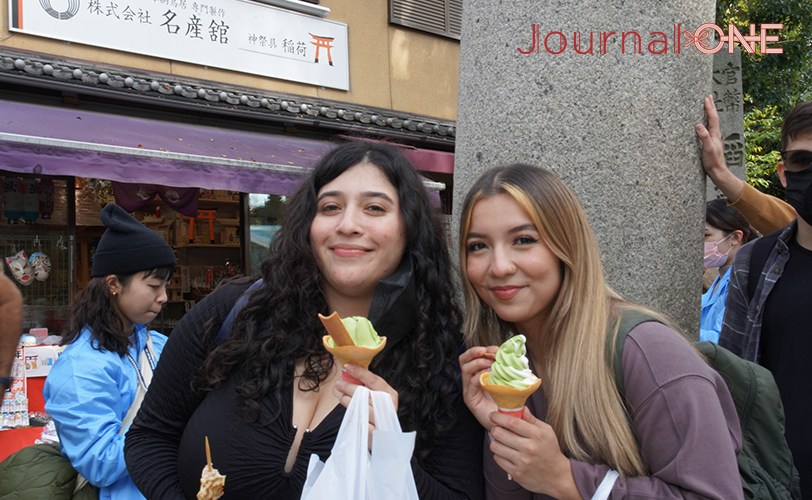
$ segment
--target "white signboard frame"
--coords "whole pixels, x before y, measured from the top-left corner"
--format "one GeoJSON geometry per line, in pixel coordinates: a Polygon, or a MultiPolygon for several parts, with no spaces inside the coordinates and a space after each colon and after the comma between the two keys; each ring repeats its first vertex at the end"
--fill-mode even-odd
{"type": "Polygon", "coordinates": [[[349,90],[348,48],[347,25],[247,0],[87,0],[9,0],[9,30],[23,33],[129,52],[344,90],[349,90]]]}

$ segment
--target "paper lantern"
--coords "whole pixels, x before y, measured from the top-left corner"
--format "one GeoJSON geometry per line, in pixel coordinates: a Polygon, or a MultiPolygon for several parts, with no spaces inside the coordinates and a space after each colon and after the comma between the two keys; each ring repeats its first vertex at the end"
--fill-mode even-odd
{"type": "Polygon", "coordinates": [[[22,217],[26,224],[32,224],[39,218],[39,188],[38,181],[34,178],[24,178],[22,182],[23,184],[22,217]]]}
{"type": "Polygon", "coordinates": [[[4,215],[10,224],[16,224],[23,214],[23,196],[24,186],[21,179],[14,177],[6,177],[4,180],[4,215]]]}
{"type": "Polygon", "coordinates": [[[42,179],[39,183],[39,211],[43,218],[44,219],[50,219],[54,209],[54,183],[49,179],[42,179]]]}

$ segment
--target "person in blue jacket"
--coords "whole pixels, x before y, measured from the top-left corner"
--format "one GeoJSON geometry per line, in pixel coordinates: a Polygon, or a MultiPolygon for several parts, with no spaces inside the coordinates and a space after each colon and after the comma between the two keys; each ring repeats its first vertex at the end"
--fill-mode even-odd
{"type": "Polygon", "coordinates": [[[737,251],[744,244],[758,237],[758,234],[748,221],[736,208],[729,206],[724,198],[707,202],[706,207],[704,268],[719,268],[719,274],[702,298],[700,333],[700,340],[718,342],[724,316],[728,292],[728,284],[730,277],[730,269],[737,251]]]}
{"type": "Polygon", "coordinates": [[[167,339],[164,335],[148,330],[145,325],[159,314],[166,299],[166,285],[171,278],[176,261],[172,248],[157,234],[144,226],[119,206],[110,204],[101,211],[101,220],[107,228],[93,257],[92,277],[71,305],[62,344],[67,346],[50,371],[43,390],[45,409],[53,418],[60,441],[61,450],[81,476],[98,488],[100,499],[144,499],[127,472],[123,451],[126,432],[152,379],[152,373],[167,339]]]}

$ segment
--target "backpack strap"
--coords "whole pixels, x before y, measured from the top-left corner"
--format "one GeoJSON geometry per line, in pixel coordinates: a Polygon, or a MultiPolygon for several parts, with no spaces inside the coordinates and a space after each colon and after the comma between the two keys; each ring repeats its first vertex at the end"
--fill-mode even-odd
{"type": "Polygon", "coordinates": [[[249,287],[239,298],[234,305],[221,325],[215,340],[216,344],[219,345],[229,336],[231,327],[236,317],[248,301],[253,291],[261,286],[264,281],[260,278],[249,287]]]}
{"type": "Polygon", "coordinates": [[[616,386],[622,400],[625,405],[625,388],[622,365],[622,361],[623,347],[627,336],[630,331],[640,324],[651,321],[662,322],[659,319],[645,312],[637,310],[629,310],[621,313],[618,318],[611,323],[610,328],[609,335],[607,335],[607,360],[613,368],[616,386]],[[611,334],[612,330],[619,320],[617,335],[613,345],[611,334]]]}
{"type": "Polygon", "coordinates": [[[753,244],[753,248],[750,259],[748,274],[748,287],[747,292],[748,298],[748,302],[752,301],[763,270],[770,253],[784,228],[759,238],[753,244]]]}

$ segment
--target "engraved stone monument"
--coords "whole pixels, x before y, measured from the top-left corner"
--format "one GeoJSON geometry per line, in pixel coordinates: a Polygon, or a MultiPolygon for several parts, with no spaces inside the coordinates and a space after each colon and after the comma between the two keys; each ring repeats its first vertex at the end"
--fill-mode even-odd
{"type": "MultiPolygon", "coordinates": [[[[721,50],[713,56],[713,68],[712,91],[720,122],[720,128],[723,140],[726,163],[731,172],[742,180],[746,180],[745,140],[744,135],[742,89],[741,50],[739,46],[735,46],[734,54],[729,54],[727,50],[721,50]]],[[[724,196],[708,179],[707,186],[707,199],[710,200],[724,196]]]]}

